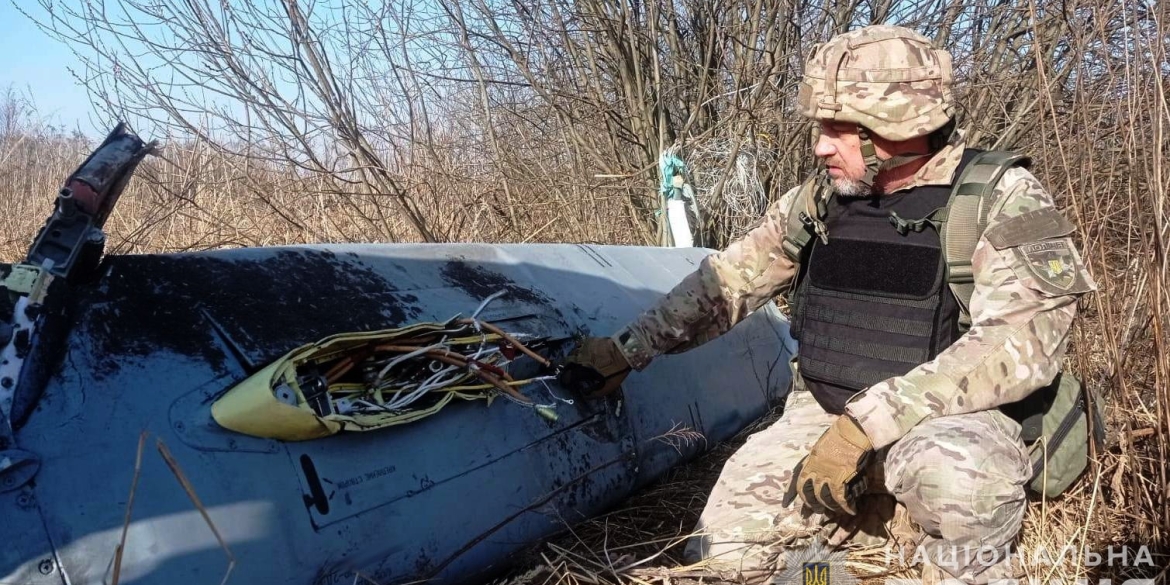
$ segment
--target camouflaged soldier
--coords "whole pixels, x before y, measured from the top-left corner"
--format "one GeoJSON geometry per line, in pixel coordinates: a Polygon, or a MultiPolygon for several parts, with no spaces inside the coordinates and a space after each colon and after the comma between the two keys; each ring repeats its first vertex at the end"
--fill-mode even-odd
{"type": "MultiPolygon", "coordinates": [[[[1005,547],[1019,532],[1026,503],[1025,486],[1034,473],[1017,422],[998,409],[1048,384],[1059,371],[1079,295],[1095,288],[1069,236],[1072,229],[1036,178],[1018,165],[1000,175],[981,215],[986,224],[969,255],[969,279],[946,279],[963,271],[963,261],[948,267],[938,231],[953,184],[976,154],[953,129],[951,57],[917,33],[899,27],[875,26],[839,35],[812,51],[798,96],[801,113],[820,122],[814,153],[824,165],[819,177],[786,193],[747,236],[709,257],[656,305],[610,338],[587,338],[568,359],[572,367],[593,377],[592,389],[602,393],[615,389],[632,369],[644,369],[656,355],[681,352],[720,335],[779,293],[793,305],[792,332],[801,344],[794,364],[794,388],[780,420],[754,435],[728,460],[703,512],[687,553],[756,581],[774,571],[782,548],[816,535],[833,542],[916,533],[930,560],[922,571],[929,581],[951,576],[972,584],[1006,576],[1007,563],[984,566],[976,559],[950,558],[947,551],[1005,547]],[[895,500],[916,530],[900,533],[886,523],[895,500]]],[[[943,231],[975,228],[949,224],[943,231]]]]}

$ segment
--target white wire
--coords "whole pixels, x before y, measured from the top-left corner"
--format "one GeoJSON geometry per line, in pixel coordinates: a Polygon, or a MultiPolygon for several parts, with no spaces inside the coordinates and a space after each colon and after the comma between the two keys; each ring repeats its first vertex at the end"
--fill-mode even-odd
{"type": "Polygon", "coordinates": [[[405,360],[413,358],[432,350],[441,349],[445,349],[445,345],[442,341],[437,344],[421,348],[402,355],[390,360],[379,373],[374,382],[379,383],[385,376],[391,368],[405,360]]]}
{"type": "MultiPolygon", "coordinates": [[[[385,406],[365,400],[356,399],[351,402],[356,406],[361,406],[365,407],[365,411],[370,411],[395,412],[395,411],[385,406]]],[[[355,408],[355,412],[365,412],[363,411],[357,411],[355,408]]]]}
{"type": "Polygon", "coordinates": [[[540,381],[541,383],[553,398],[568,405],[573,405],[575,400],[562,398],[556,395],[553,391],[551,387],[547,384],[546,380],[555,378],[557,376],[547,376],[538,378],[533,381],[540,381]]]}
{"type": "Polygon", "coordinates": [[[388,407],[394,409],[400,409],[416,401],[431,390],[442,387],[454,381],[457,377],[445,380],[441,379],[444,375],[456,370],[460,368],[454,366],[450,366],[436,373],[418,386],[418,388],[405,396],[393,399],[386,403],[388,407]]]}
{"type": "MultiPolygon", "coordinates": [[[[434,373],[421,383],[407,383],[392,391],[390,400],[380,405],[365,399],[346,398],[352,406],[386,412],[396,412],[412,404],[432,390],[449,385],[461,379],[462,366],[448,365],[437,370],[430,369],[434,373]]],[[[490,365],[501,369],[512,362],[503,355],[502,348],[488,345],[487,336],[478,318],[479,314],[494,300],[506,294],[506,290],[500,290],[484,299],[471,316],[470,321],[481,337],[473,356],[463,356],[468,359],[467,370],[473,372],[482,370],[479,364],[499,355],[501,359],[490,365]]],[[[449,354],[461,355],[451,350],[446,334],[439,342],[414,350],[391,359],[380,369],[372,385],[385,391],[391,383],[382,384],[391,369],[404,362],[416,358],[430,351],[442,351],[449,354]]],[[[503,392],[499,393],[509,400],[526,407],[555,408],[555,404],[527,404],[503,392]]],[[[566,400],[555,395],[544,381],[556,376],[533,378],[532,382],[539,381],[549,389],[549,393],[554,399],[573,405],[573,400],[566,400]]],[[[444,330],[435,333],[454,334],[465,333],[463,328],[444,330]]],[[[526,338],[530,336],[520,334],[526,338]]]]}
{"type": "Polygon", "coordinates": [[[484,350],[486,343],[486,336],[483,332],[479,327],[479,320],[474,321],[476,327],[480,332],[480,341],[479,345],[475,354],[471,359],[477,361],[479,361],[482,354],[484,350]]]}
{"type": "Polygon", "coordinates": [[[506,290],[501,290],[485,298],[477,309],[472,314],[470,319],[477,320],[479,315],[486,307],[490,302],[506,294],[506,290]]]}

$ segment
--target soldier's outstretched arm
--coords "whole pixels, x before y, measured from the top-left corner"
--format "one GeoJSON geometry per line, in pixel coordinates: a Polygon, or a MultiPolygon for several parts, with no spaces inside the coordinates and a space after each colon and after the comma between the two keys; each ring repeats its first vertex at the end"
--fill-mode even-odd
{"type": "Polygon", "coordinates": [[[854,398],[846,407],[878,449],[894,442],[919,423],[934,417],[986,410],[1019,400],[1052,381],[1060,368],[1079,296],[1096,288],[1071,239],[1072,226],[1058,212],[1051,197],[1027,170],[1016,168],[1006,172],[995,190],[988,226],[973,255],[975,289],[971,302],[972,328],[936,358],[900,376],[876,384],[854,398]]]}
{"type": "Polygon", "coordinates": [[[636,369],[643,369],[655,356],[665,353],[675,353],[697,346],[722,334],[773,297],[793,280],[797,268],[782,251],[787,212],[798,188],[787,193],[770,207],[756,227],[724,250],[706,257],[695,272],[689,275],[653,306],[612,336],[629,364],[636,369]]]}

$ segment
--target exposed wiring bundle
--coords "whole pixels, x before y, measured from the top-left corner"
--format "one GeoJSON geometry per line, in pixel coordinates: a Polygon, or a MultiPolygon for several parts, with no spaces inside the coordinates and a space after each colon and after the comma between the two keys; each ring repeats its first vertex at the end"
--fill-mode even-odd
{"type": "Polygon", "coordinates": [[[520,388],[541,382],[556,401],[572,402],[556,397],[545,382],[556,377],[553,364],[529,347],[543,342],[525,334],[508,332],[478,317],[486,305],[503,293],[487,298],[469,318],[457,316],[443,323],[420,323],[401,328],[371,332],[338,334],[293,351],[228,391],[212,406],[212,414],[221,426],[251,435],[290,440],[300,440],[333,434],[341,430],[369,430],[415,421],[435,413],[455,399],[491,401],[499,395],[552,421],[556,421],[555,403],[541,404],[526,396],[520,388]],[[517,378],[520,371],[531,373],[517,378]]]}
{"type": "Polygon", "coordinates": [[[301,369],[307,373],[297,377],[303,390],[309,386],[318,390],[307,396],[318,415],[384,412],[406,412],[419,402],[431,406],[446,392],[465,399],[490,398],[493,390],[517,403],[534,408],[540,413],[555,420],[555,414],[548,405],[539,405],[516,389],[554,376],[545,376],[516,380],[506,369],[519,356],[536,356],[540,365],[548,366],[548,361],[529,350],[519,340],[502,332],[492,324],[471,319],[456,319],[443,329],[417,332],[412,335],[378,340],[334,360],[301,369]]]}

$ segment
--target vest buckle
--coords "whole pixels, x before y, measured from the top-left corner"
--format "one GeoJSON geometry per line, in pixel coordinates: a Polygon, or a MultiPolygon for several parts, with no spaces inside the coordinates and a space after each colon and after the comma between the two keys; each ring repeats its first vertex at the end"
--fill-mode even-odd
{"type": "Polygon", "coordinates": [[[907,220],[901,217],[895,212],[891,210],[889,219],[890,223],[895,227],[899,234],[903,236],[907,235],[909,231],[922,232],[925,228],[928,218],[924,218],[916,220],[907,220]]]}

